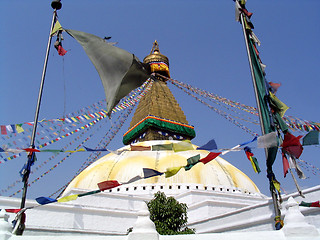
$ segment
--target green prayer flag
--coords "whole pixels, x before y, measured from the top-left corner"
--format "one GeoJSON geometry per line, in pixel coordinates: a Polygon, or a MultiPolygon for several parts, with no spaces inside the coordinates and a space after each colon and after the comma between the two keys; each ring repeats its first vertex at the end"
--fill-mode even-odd
{"type": "Polygon", "coordinates": [[[162,144],[152,145],[152,151],[164,151],[173,150],[173,144],[171,143],[169,144],[162,144]]]}
{"type": "Polygon", "coordinates": [[[135,55],[114,46],[108,43],[103,39],[91,34],[79,31],[65,29],[65,31],[79,42],[92,62],[98,72],[105,90],[107,105],[107,114],[110,115],[113,108],[117,105],[120,100],[148,79],[149,75],[143,65],[135,55]]]}
{"type": "Polygon", "coordinates": [[[199,161],[200,159],[200,154],[197,155],[192,157],[191,157],[187,159],[187,165],[184,167],[187,172],[189,170],[198,163],[201,161],[199,161]]]}
{"type": "Polygon", "coordinates": [[[303,140],[303,144],[302,144],[303,146],[310,145],[319,145],[319,132],[317,131],[310,131],[309,133],[304,136],[302,140],[303,140]]]}
{"type": "MultiPolygon", "coordinates": [[[[257,98],[257,102],[261,111],[261,115],[260,117],[263,124],[263,134],[267,134],[272,132],[275,130],[272,124],[273,120],[268,106],[267,99],[266,81],[264,75],[260,62],[254,48],[254,44],[252,39],[248,36],[248,40],[249,50],[250,54],[254,77],[253,81],[255,82],[256,88],[257,98]]],[[[268,170],[272,172],[272,166],[275,160],[277,152],[278,147],[267,148],[267,166],[268,170]]]]}

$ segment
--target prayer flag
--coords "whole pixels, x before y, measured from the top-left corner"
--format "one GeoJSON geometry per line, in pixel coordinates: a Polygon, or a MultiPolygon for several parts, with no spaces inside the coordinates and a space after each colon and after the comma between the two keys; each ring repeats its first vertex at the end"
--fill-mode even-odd
{"type": "Polygon", "coordinates": [[[88,151],[109,151],[106,149],[92,149],[84,146],[85,150],[88,151]]]}
{"type": "Polygon", "coordinates": [[[257,140],[257,136],[255,136],[252,140],[245,142],[239,145],[239,146],[243,146],[253,142],[257,140]]]}
{"type": "Polygon", "coordinates": [[[310,207],[320,207],[320,202],[318,201],[309,203],[307,202],[302,201],[299,205],[299,206],[310,207]]]}
{"type": "Polygon", "coordinates": [[[302,146],[311,145],[319,145],[319,132],[317,131],[310,131],[309,133],[304,136],[302,140],[303,142],[302,146]]]}
{"type": "Polygon", "coordinates": [[[60,31],[64,30],[63,29],[60,23],[58,22],[60,21],[56,21],[56,22],[51,32],[51,36],[53,36],[56,32],[60,31]]]}
{"type": "Polygon", "coordinates": [[[191,142],[189,141],[191,140],[186,140],[188,141],[182,141],[177,143],[173,143],[173,148],[174,152],[177,152],[190,150],[194,150],[194,148],[191,142]]]}
{"type": "Polygon", "coordinates": [[[35,199],[39,204],[43,205],[55,202],[58,202],[56,201],[58,200],[47,197],[39,197],[35,199]]]}
{"type": "Polygon", "coordinates": [[[101,191],[102,191],[114,188],[115,187],[120,186],[119,182],[116,180],[109,180],[102,182],[98,183],[98,186],[101,191]]]}
{"type": "Polygon", "coordinates": [[[130,145],[131,149],[131,151],[151,151],[151,146],[136,146],[130,145]]]}
{"type": "Polygon", "coordinates": [[[292,169],[296,169],[295,170],[297,174],[300,179],[306,179],[306,176],[305,175],[299,166],[296,161],[296,158],[290,154],[288,156],[289,167],[292,169]]]}
{"type": "Polygon", "coordinates": [[[57,50],[59,55],[62,56],[64,56],[67,52],[62,46],[61,42],[58,46],[57,50]]]}
{"type": "Polygon", "coordinates": [[[259,137],[257,142],[258,148],[264,148],[277,147],[278,145],[278,139],[277,134],[276,132],[272,132],[267,134],[266,134],[259,137]]]}
{"type": "Polygon", "coordinates": [[[24,130],[21,126],[23,125],[21,124],[16,124],[16,129],[18,133],[20,133],[24,131],[24,130]]]}
{"type": "Polygon", "coordinates": [[[300,139],[302,136],[295,137],[295,136],[288,132],[286,132],[282,145],[281,145],[284,150],[292,155],[296,158],[298,158],[301,156],[303,149],[303,148],[300,142],[300,139]]]}
{"type": "Polygon", "coordinates": [[[121,184],[129,184],[136,181],[140,180],[143,178],[139,175],[136,176],[132,178],[128,181],[121,184]]]}
{"type": "Polygon", "coordinates": [[[188,165],[184,166],[184,168],[187,172],[189,170],[198,163],[199,163],[200,158],[200,154],[197,155],[192,157],[191,157],[187,159],[187,164],[188,165]]]}
{"type": "Polygon", "coordinates": [[[179,172],[179,170],[184,166],[179,166],[181,167],[170,167],[166,169],[165,176],[167,178],[173,176],[179,172]]]}
{"type": "Polygon", "coordinates": [[[278,88],[282,85],[278,83],[269,82],[271,92],[274,94],[276,93],[278,89],[278,88]]]}
{"type": "Polygon", "coordinates": [[[5,209],[6,212],[13,213],[17,213],[21,211],[23,209],[5,209]]]}
{"type": "Polygon", "coordinates": [[[143,172],[145,180],[147,178],[148,178],[160,175],[164,174],[163,173],[153,169],[147,168],[143,168],[143,172]]]}
{"type": "Polygon", "coordinates": [[[7,135],[7,133],[6,126],[2,125],[1,126],[1,134],[3,135],[7,135]]]}
{"type": "Polygon", "coordinates": [[[211,161],[221,154],[221,152],[216,153],[214,152],[210,152],[206,157],[199,160],[201,162],[204,164],[205,164],[211,161]]]}
{"type": "Polygon", "coordinates": [[[282,102],[271,92],[269,92],[270,102],[271,108],[276,112],[278,112],[281,117],[283,117],[285,113],[289,108],[287,105],[282,102]]]}
{"type": "Polygon", "coordinates": [[[40,150],[32,148],[26,148],[22,149],[25,150],[27,152],[40,152],[40,150]]]}
{"type": "Polygon", "coordinates": [[[66,202],[70,201],[75,200],[78,198],[78,194],[73,194],[75,195],[71,195],[63,197],[57,200],[57,202],[66,202]]]}
{"type": "Polygon", "coordinates": [[[214,139],[210,140],[209,142],[202,146],[197,148],[197,150],[208,150],[208,151],[212,150],[217,149],[217,145],[214,139]]]}
{"type": "Polygon", "coordinates": [[[247,145],[244,149],[246,155],[248,159],[251,163],[253,168],[256,173],[260,173],[261,172],[257,159],[256,159],[251,151],[251,150],[247,145]]]}
{"type": "Polygon", "coordinates": [[[136,56],[122,49],[116,47],[108,43],[103,39],[94,35],[78,31],[65,29],[65,31],[79,42],[92,62],[99,74],[105,91],[107,106],[107,114],[110,115],[113,108],[117,105],[120,100],[134,89],[138,87],[147,80],[149,76],[144,66],[136,56]]]}
{"type": "Polygon", "coordinates": [[[165,150],[163,151],[173,150],[173,144],[171,143],[169,144],[162,144],[152,145],[152,151],[160,151],[165,150]]]}
{"type": "Polygon", "coordinates": [[[288,172],[289,167],[289,163],[287,158],[284,152],[282,150],[282,155],[283,167],[284,177],[286,177],[286,175],[288,172]]]}
{"type": "Polygon", "coordinates": [[[93,190],[95,191],[86,192],[88,193],[79,194],[78,197],[81,197],[90,195],[102,192],[99,190],[93,190]]]}

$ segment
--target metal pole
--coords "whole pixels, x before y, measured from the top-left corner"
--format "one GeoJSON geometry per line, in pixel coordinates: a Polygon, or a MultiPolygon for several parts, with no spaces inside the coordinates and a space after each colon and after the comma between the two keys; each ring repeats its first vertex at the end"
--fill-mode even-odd
{"type": "MultiPolygon", "coordinates": [[[[252,59],[250,53],[248,42],[248,38],[246,32],[244,22],[244,17],[242,12],[240,15],[240,17],[241,23],[244,37],[245,39],[246,48],[249,61],[249,62],[254,89],[256,101],[259,115],[259,119],[262,133],[264,136],[265,132],[264,125],[261,116],[261,109],[259,103],[259,99],[257,91],[257,86],[255,80],[254,70],[252,64],[252,59]]],[[[275,191],[270,189],[272,198],[273,199],[273,203],[276,216],[281,216],[281,212],[278,205],[277,200],[277,196],[275,192],[275,191]]],[[[268,153],[266,148],[265,147],[265,153],[267,159],[268,157],[268,153]]],[[[272,184],[271,181],[270,184],[272,184]]]]}
{"type": "MultiPolygon", "coordinates": [[[[52,38],[51,33],[52,30],[56,21],[57,11],[57,10],[61,9],[61,5],[60,0],[54,0],[51,4],[52,8],[54,9],[49,36],[46,53],[43,69],[42,74],[38,97],[35,114],[33,129],[30,144],[30,148],[34,148],[35,136],[37,127],[40,108],[42,95],[47,66],[48,59],[50,48],[52,38]]],[[[27,190],[29,177],[30,173],[29,169],[28,169],[23,178],[24,182],[24,184],[21,202],[20,208],[23,209],[25,206],[27,190]]],[[[21,214],[17,221],[18,226],[14,228],[16,229],[14,233],[17,235],[22,235],[25,228],[25,226],[22,220],[21,219],[22,215],[21,214]]],[[[32,158],[35,158],[35,153],[30,153],[26,162],[26,165],[30,164],[30,161],[32,161],[32,158]]]]}

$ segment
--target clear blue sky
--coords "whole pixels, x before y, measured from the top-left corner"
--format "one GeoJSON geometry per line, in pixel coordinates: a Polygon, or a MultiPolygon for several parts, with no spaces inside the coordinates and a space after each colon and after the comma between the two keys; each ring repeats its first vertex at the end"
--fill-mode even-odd
{"type": "MultiPolygon", "coordinates": [[[[141,1],[124,0],[118,1],[71,1],[62,1],[62,9],[58,11],[59,21],[63,27],[91,33],[101,37],[112,36],[111,42],[118,42],[117,46],[135,54],[141,61],[150,51],[154,40],[158,41],[162,53],[170,58],[170,71],[173,78],[219,95],[255,107],[255,102],[241,25],[235,21],[234,4],[233,0],[215,1],[206,0],[162,1],[147,0],[141,1]]],[[[320,2],[316,0],[308,0],[258,1],[248,0],[247,9],[254,13],[251,19],[255,27],[254,31],[262,43],[259,49],[262,61],[266,66],[267,80],[283,84],[276,95],[291,108],[285,114],[316,122],[320,121],[319,72],[320,2]]],[[[1,4],[0,14],[1,18],[0,39],[2,50],[0,57],[1,105],[1,125],[20,123],[33,121],[39,86],[52,15],[51,1],[42,1],[3,0],[1,4]]],[[[64,58],[60,57],[52,46],[47,72],[40,115],[40,119],[53,119],[62,117],[66,105],[66,113],[74,112],[104,98],[104,93],[97,73],[81,47],[68,35],[64,34],[63,47],[69,51],[64,58]]],[[[251,139],[251,136],[169,84],[185,114],[190,124],[194,125],[197,135],[193,143],[199,146],[214,137],[220,148],[230,147],[251,139]]],[[[30,187],[28,197],[48,196],[70,180],[82,163],[88,157],[88,153],[78,153],[30,187]]],[[[254,173],[243,152],[229,153],[223,157],[252,178],[264,194],[269,195],[267,179],[265,175],[264,150],[257,148],[254,152],[258,159],[263,172],[258,175],[254,173]]],[[[25,161],[25,156],[0,165],[1,190],[20,177],[18,173],[25,161]]],[[[276,176],[286,191],[291,192],[295,190],[291,175],[283,179],[281,159],[278,155],[275,167],[276,176]]],[[[306,147],[302,159],[319,168],[319,147],[306,147]]],[[[309,187],[319,184],[319,175],[314,175],[306,169],[307,180],[298,180],[301,187],[309,187]]],[[[122,135],[128,128],[129,120],[109,146],[110,150],[122,147],[122,135]]],[[[64,157],[59,156],[30,177],[31,181],[64,157]]],[[[46,155],[38,154],[38,163],[45,161],[46,155]]],[[[88,143],[88,147],[95,147],[97,141],[88,143]]],[[[8,195],[19,189],[19,184],[8,195]]],[[[106,123],[104,131],[111,125],[106,123]]]]}

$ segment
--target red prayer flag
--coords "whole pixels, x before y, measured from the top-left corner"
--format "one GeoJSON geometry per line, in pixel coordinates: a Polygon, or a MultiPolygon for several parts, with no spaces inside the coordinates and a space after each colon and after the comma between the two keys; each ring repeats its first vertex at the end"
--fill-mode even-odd
{"type": "Polygon", "coordinates": [[[111,189],[120,185],[118,181],[116,180],[109,180],[102,182],[98,183],[99,190],[102,191],[109,189],[111,189]]]}
{"type": "Polygon", "coordinates": [[[314,202],[312,202],[310,206],[313,207],[320,207],[320,202],[318,201],[314,202]]]}
{"type": "Polygon", "coordinates": [[[40,152],[40,150],[32,148],[24,148],[26,149],[22,149],[25,150],[27,152],[40,152]]]}
{"type": "Polygon", "coordinates": [[[64,56],[67,52],[61,45],[62,44],[58,45],[58,53],[60,56],[64,56]]]}
{"type": "Polygon", "coordinates": [[[6,212],[13,213],[17,213],[21,211],[21,209],[5,209],[6,212]]]}
{"type": "Polygon", "coordinates": [[[7,133],[6,126],[2,125],[1,126],[1,134],[3,135],[7,135],[7,133]]]}
{"type": "Polygon", "coordinates": [[[209,162],[214,159],[222,153],[220,152],[216,153],[214,152],[210,152],[206,157],[199,160],[201,162],[204,164],[208,163],[209,162]]]}
{"type": "Polygon", "coordinates": [[[288,174],[289,164],[288,159],[286,157],[285,153],[282,152],[282,157],[283,165],[284,177],[286,177],[287,172],[288,174]]]}
{"type": "Polygon", "coordinates": [[[282,147],[285,151],[289,153],[295,157],[298,158],[301,156],[303,149],[303,148],[300,142],[300,138],[302,138],[302,136],[300,136],[296,137],[288,132],[287,132],[284,137],[283,144],[282,142],[282,147]]]}

